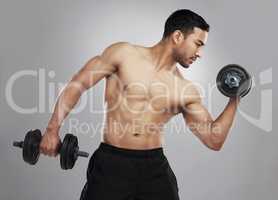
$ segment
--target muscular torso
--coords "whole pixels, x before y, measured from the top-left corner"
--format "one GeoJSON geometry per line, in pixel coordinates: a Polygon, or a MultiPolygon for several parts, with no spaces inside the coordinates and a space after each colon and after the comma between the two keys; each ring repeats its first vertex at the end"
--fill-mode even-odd
{"type": "MultiPolygon", "coordinates": [[[[148,56],[148,51],[145,47],[133,46],[127,53],[117,71],[113,74],[106,78],[105,98],[107,105],[107,111],[104,131],[103,134],[103,141],[114,146],[131,149],[148,149],[161,147],[163,143],[163,125],[172,117],[180,112],[180,108],[182,101],[184,95],[189,96],[190,90],[187,90],[186,85],[190,83],[181,78],[177,70],[173,72],[158,69],[151,61],[148,56]]],[[[191,101],[189,97],[187,101],[191,101]]]]}

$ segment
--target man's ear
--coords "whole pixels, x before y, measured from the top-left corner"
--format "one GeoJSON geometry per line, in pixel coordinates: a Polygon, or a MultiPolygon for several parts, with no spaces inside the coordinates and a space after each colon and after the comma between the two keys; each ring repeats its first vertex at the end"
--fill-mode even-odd
{"type": "Polygon", "coordinates": [[[184,35],[183,34],[180,30],[177,30],[173,32],[171,37],[174,44],[177,45],[175,44],[180,44],[184,39],[184,35]]]}

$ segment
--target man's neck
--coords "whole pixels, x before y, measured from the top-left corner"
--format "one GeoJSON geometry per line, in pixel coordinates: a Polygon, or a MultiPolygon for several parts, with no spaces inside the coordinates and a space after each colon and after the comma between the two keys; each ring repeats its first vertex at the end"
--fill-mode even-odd
{"type": "Polygon", "coordinates": [[[154,64],[156,69],[159,71],[164,70],[171,71],[175,71],[176,69],[176,62],[173,57],[173,51],[171,46],[168,41],[161,40],[160,42],[149,48],[151,54],[152,60],[154,64]]]}

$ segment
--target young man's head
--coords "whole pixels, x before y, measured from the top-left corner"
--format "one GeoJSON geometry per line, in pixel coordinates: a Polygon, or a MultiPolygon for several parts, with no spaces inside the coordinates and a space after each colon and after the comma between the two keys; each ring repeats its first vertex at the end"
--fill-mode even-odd
{"type": "Polygon", "coordinates": [[[209,30],[209,26],[203,18],[197,14],[189,10],[185,9],[181,9],[176,11],[169,16],[165,24],[163,36],[163,40],[167,40],[173,44],[173,55],[176,61],[182,66],[186,68],[191,64],[198,58],[201,57],[201,47],[204,46],[207,40],[209,30]]]}

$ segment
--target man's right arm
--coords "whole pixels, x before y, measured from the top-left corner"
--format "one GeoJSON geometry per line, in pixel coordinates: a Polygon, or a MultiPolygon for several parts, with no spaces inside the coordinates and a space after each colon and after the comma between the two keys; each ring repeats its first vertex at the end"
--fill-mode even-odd
{"type": "MultiPolygon", "coordinates": [[[[58,138],[59,130],[61,126],[63,121],[74,107],[80,98],[83,92],[87,90],[92,87],[105,77],[109,76],[118,70],[124,55],[124,51],[128,45],[127,43],[120,42],[122,43],[116,43],[106,48],[102,54],[91,59],[74,75],[70,81],[63,90],[59,96],[56,102],[53,113],[48,123],[46,130],[47,135],[56,135],[56,138],[58,138]]],[[[42,153],[50,155],[56,155],[54,147],[50,147],[47,143],[51,143],[46,139],[42,141],[41,147],[42,153]]],[[[57,148],[57,144],[54,144],[55,148],[57,148]]],[[[56,141],[52,143],[58,143],[56,141]]]]}
{"type": "Polygon", "coordinates": [[[121,64],[122,54],[123,48],[128,44],[124,43],[117,43],[110,46],[106,49],[104,51],[100,56],[96,56],[91,59],[73,76],[71,80],[66,86],[59,97],[55,105],[54,111],[47,128],[54,128],[56,129],[60,127],[63,121],[71,110],[72,110],[78,101],[83,92],[87,90],[92,87],[102,79],[110,75],[116,71],[121,64]]]}

